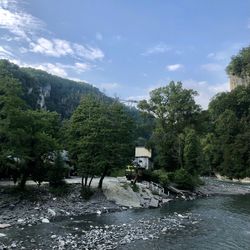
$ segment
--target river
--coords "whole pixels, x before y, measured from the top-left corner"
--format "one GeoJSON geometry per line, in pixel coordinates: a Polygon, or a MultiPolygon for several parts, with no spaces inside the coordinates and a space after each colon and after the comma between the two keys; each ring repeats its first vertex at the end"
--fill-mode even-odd
{"type": "Polygon", "coordinates": [[[7,237],[1,237],[0,241],[8,245],[12,244],[12,248],[25,249],[110,249],[115,248],[121,250],[144,249],[142,250],[165,249],[185,250],[192,249],[214,249],[218,250],[239,249],[250,249],[250,195],[223,195],[189,201],[178,201],[170,203],[164,207],[157,209],[139,209],[113,213],[80,217],[62,218],[57,218],[51,223],[25,227],[9,228],[4,231],[7,237]]]}

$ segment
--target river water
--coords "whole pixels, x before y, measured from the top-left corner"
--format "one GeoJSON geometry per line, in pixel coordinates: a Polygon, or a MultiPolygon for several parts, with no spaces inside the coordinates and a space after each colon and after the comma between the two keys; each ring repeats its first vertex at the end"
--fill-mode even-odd
{"type": "Polygon", "coordinates": [[[0,238],[4,243],[9,244],[14,241],[19,250],[22,245],[26,249],[84,249],[84,247],[91,249],[106,249],[100,245],[92,245],[93,241],[98,240],[104,236],[104,245],[110,244],[110,249],[115,247],[120,250],[141,249],[145,250],[166,249],[186,250],[191,249],[204,250],[202,249],[223,250],[250,249],[250,195],[230,195],[228,196],[216,196],[190,201],[178,201],[170,203],[164,207],[157,209],[146,209],[130,210],[108,214],[96,215],[72,218],[57,218],[52,222],[48,224],[43,224],[21,228],[10,228],[4,232],[8,236],[0,238]],[[117,241],[117,245],[112,245],[112,241],[117,241]],[[137,235],[138,233],[139,237],[133,239],[133,235],[137,235]]]}

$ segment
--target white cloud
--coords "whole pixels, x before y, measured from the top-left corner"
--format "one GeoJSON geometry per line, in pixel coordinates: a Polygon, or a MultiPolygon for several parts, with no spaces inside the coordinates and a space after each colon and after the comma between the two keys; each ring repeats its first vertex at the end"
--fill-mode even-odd
{"type": "MultiPolygon", "coordinates": [[[[220,92],[229,91],[229,84],[228,82],[215,84],[211,84],[205,81],[199,81],[191,79],[187,79],[182,81],[183,85],[183,87],[188,89],[192,89],[198,92],[198,96],[195,97],[196,102],[204,109],[207,109],[210,101],[212,97],[216,94],[220,92]]],[[[153,90],[167,85],[170,81],[170,79],[165,79],[160,81],[157,84],[150,86],[142,91],[141,90],[142,94],[140,95],[136,95],[127,97],[126,99],[137,100],[149,99],[149,93],[153,90]]]]}
{"type": "Polygon", "coordinates": [[[219,61],[223,61],[227,59],[228,59],[229,55],[229,53],[225,51],[219,51],[217,52],[213,52],[208,54],[207,57],[211,59],[213,59],[219,61]]]}
{"type": "Polygon", "coordinates": [[[69,75],[69,71],[75,73],[80,73],[85,72],[91,69],[92,67],[91,65],[83,63],[76,63],[72,65],[68,64],[54,63],[24,63],[17,59],[12,59],[6,58],[11,62],[20,66],[21,67],[29,67],[42,70],[47,72],[51,74],[70,79],[74,79],[69,75]]]}
{"type": "Polygon", "coordinates": [[[183,85],[186,89],[187,88],[193,89],[197,91],[199,95],[195,97],[196,102],[201,105],[201,106],[203,109],[207,109],[209,103],[212,97],[216,94],[220,92],[229,91],[229,83],[227,82],[223,83],[211,84],[205,81],[197,81],[192,79],[188,79],[183,81],[183,85]]]}
{"type": "Polygon", "coordinates": [[[95,48],[87,45],[85,46],[74,43],[73,46],[75,53],[76,56],[84,58],[90,60],[100,60],[104,58],[104,54],[102,50],[98,48],[95,48]]]}
{"type": "Polygon", "coordinates": [[[160,43],[152,47],[147,49],[143,54],[142,52],[142,55],[147,56],[155,54],[160,54],[165,53],[171,50],[171,48],[167,45],[163,43],[160,43]]]}
{"type": "Polygon", "coordinates": [[[38,39],[36,43],[33,43],[33,41],[30,45],[30,49],[32,52],[39,53],[51,56],[58,57],[69,55],[69,54],[73,54],[73,51],[71,47],[69,42],[64,40],[56,39],[49,40],[45,38],[42,37],[38,39]]]}
{"type": "Polygon", "coordinates": [[[223,64],[227,65],[229,62],[232,56],[233,55],[237,53],[243,47],[249,45],[246,43],[239,42],[237,43],[227,44],[223,46],[226,48],[218,51],[212,52],[207,55],[208,58],[212,60],[223,62],[223,64]]]}
{"type": "Polygon", "coordinates": [[[37,69],[43,70],[54,75],[56,75],[62,77],[67,77],[68,75],[68,74],[64,68],[59,65],[50,63],[44,63],[46,64],[37,65],[33,65],[31,66],[37,69]]]}
{"type": "Polygon", "coordinates": [[[115,83],[101,83],[93,85],[101,89],[107,90],[111,90],[116,89],[120,87],[120,84],[113,82],[115,83]]]}
{"type": "Polygon", "coordinates": [[[79,72],[84,72],[89,70],[93,67],[89,64],[85,63],[75,63],[75,68],[78,69],[79,72]]]}
{"type": "Polygon", "coordinates": [[[211,86],[209,86],[209,90],[214,93],[216,94],[216,93],[229,91],[230,90],[229,86],[229,82],[225,82],[225,83],[213,85],[211,86]]]}
{"type": "Polygon", "coordinates": [[[5,48],[1,46],[0,47],[0,58],[5,59],[9,59],[13,57],[13,56],[12,52],[11,52],[5,48]]]}
{"type": "Polygon", "coordinates": [[[182,69],[184,66],[181,64],[174,64],[170,65],[167,65],[166,68],[168,71],[176,71],[182,69]]]}
{"type": "Polygon", "coordinates": [[[224,70],[225,67],[220,64],[214,63],[210,63],[202,65],[201,64],[201,68],[204,70],[209,71],[220,71],[224,70]]]}
{"type": "Polygon", "coordinates": [[[96,35],[96,39],[100,41],[103,40],[103,35],[101,33],[97,32],[96,35]]]}
{"type": "Polygon", "coordinates": [[[9,0],[3,0],[1,1],[0,2],[0,28],[8,30],[8,31],[16,36],[26,40],[30,42],[30,38],[34,33],[36,31],[42,29],[44,25],[42,21],[27,13],[21,10],[17,5],[17,1],[9,0]]]}
{"type": "Polygon", "coordinates": [[[50,40],[43,37],[39,37],[36,42],[31,42],[30,45],[30,51],[35,53],[39,53],[44,55],[51,56],[55,57],[70,56],[77,58],[81,58],[89,60],[99,60],[103,58],[104,54],[99,48],[95,48],[87,45],[81,45],[76,43],[72,43],[68,41],[59,39],[52,39],[50,40]]]}

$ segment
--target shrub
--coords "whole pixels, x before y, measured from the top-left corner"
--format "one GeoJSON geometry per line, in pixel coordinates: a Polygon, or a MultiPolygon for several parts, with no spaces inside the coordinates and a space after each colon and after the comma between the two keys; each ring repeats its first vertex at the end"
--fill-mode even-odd
{"type": "Polygon", "coordinates": [[[60,185],[52,186],[54,185],[50,186],[50,188],[49,189],[52,194],[56,196],[64,196],[68,194],[69,194],[70,190],[69,184],[68,186],[63,180],[61,180],[60,185]]]}
{"type": "Polygon", "coordinates": [[[193,176],[187,172],[187,170],[183,168],[179,169],[180,170],[175,171],[174,177],[174,181],[178,188],[190,190],[194,190],[193,189],[201,184],[201,182],[198,176],[193,176]]]}
{"type": "Polygon", "coordinates": [[[133,183],[131,183],[131,187],[134,192],[139,192],[139,188],[138,185],[137,185],[133,183]]]}
{"type": "Polygon", "coordinates": [[[88,200],[89,200],[94,193],[94,191],[89,187],[83,186],[81,190],[81,195],[83,199],[88,200]]]}
{"type": "Polygon", "coordinates": [[[50,184],[50,186],[54,186],[54,187],[58,186],[63,185],[63,179],[65,176],[67,169],[59,152],[58,154],[57,152],[54,163],[52,164],[50,164],[48,171],[48,180],[50,184]]]}
{"type": "Polygon", "coordinates": [[[147,181],[150,181],[155,182],[163,186],[163,187],[167,187],[170,181],[169,180],[169,173],[168,173],[163,169],[157,169],[159,170],[149,171],[145,171],[143,175],[144,178],[143,179],[147,181]]]}

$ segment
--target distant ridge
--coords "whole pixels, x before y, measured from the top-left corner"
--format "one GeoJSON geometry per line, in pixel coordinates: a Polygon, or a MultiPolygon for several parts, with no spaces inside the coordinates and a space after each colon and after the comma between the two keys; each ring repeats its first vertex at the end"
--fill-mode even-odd
{"type": "Polygon", "coordinates": [[[55,111],[59,113],[63,118],[69,118],[75,109],[78,105],[82,96],[88,94],[92,94],[103,98],[107,100],[112,100],[112,98],[108,97],[102,93],[99,89],[87,83],[82,82],[78,82],[71,80],[52,75],[44,71],[31,68],[22,68],[15,64],[11,63],[7,60],[0,60],[0,77],[5,75],[10,76],[17,79],[21,82],[23,88],[24,94],[24,98],[27,102],[30,107],[34,109],[45,109],[51,111],[55,111]]]}

